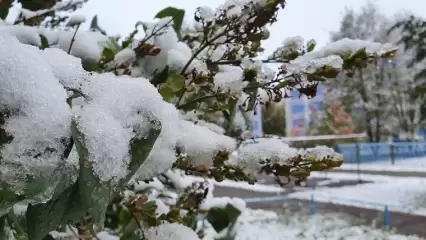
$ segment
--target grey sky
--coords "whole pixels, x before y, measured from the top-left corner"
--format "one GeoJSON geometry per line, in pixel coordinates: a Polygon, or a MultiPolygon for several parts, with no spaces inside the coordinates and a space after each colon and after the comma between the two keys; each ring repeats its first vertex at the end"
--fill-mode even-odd
{"type": "MultiPolygon", "coordinates": [[[[357,9],[366,4],[367,0],[287,0],[287,7],[280,13],[278,22],[274,24],[271,30],[271,38],[265,42],[266,53],[270,53],[277,46],[281,43],[284,38],[291,36],[299,35],[307,39],[313,38],[317,41],[319,46],[323,45],[329,41],[329,32],[338,29],[340,20],[346,7],[357,9]]],[[[89,21],[96,13],[98,16],[99,24],[110,34],[119,34],[124,36],[133,30],[134,24],[138,21],[150,21],[158,11],[168,6],[173,6],[187,10],[186,18],[190,22],[195,8],[201,5],[213,7],[216,7],[226,0],[156,0],[152,1],[142,0],[89,0],[79,12],[85,15],[89,21]]],[[[412,12],[422,17],[426,17],[426,0],[372,0],[381,8],[382,13],[390,17],[400,10],[404,10],[412,12]]]]}

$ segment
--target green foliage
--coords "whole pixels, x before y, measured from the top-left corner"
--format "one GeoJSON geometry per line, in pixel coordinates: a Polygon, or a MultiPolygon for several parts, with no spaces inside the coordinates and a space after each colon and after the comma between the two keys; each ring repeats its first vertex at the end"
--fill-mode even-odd
{"type": "Polygon", "coordinates": [[[241,211],[233,206],[227,203],[226,207],[222,208],[213,208],[208,211],[207,216],[206,218],[213,227],[216,232],[221,232],[221,231],[237,221],[238,218],[241,213],[241,211]]]}
{"type": "Polygon", "coordinates": [[[219,151],[215,157],[214,156],[213,166],[209,168],[202,166],[194,166],[190,157],[179,157],[173,165],[173,168],[180,169],[184,171],[186,175],[201,176],[215,179],[217,182],[221,182],[226,179],[230,180],[247,182],[250,184],[254,184],[256,180],[255,177],[248,175],[244,173],[242,168],[236,165],[228,164],[229,156],[229,152],[219,151]]]}
{"type": "MultiPolygon", "coordinates": [[[[165,83],[162,84],[159,89],[159,93],[163,96],[164,101],[169,101],[175,97],[177,93],[178,93],[184,89],[185,85],[185,79],[186,78],[181,75],[177,74],[169,74],[165,83]]],[[[161,78],[164,75],[160,75],[161,78]]]]}
{"type": "Polygon", "coordinates": [[[172,7],[167,7],[162,10],[155,15],[155,18],[159,18],[172,17],[173,19],[173,27],[177,34],[180,35],[180,31],[183,23],[183,21],[185,14],[185,10],[172,7]]]}
{"type": "Polygon", "coordinates": [[[49,47],[49,45],[48,41],[46,37],[42,35],[39,35],[41,40],[41,47],[39,48],[44,49],[49,47]]]}
{"type": "Polygon", "coordinates": [[[18,0],[19,3],[21,3],[22,7],[29,10],[34,11],[47,9],[51,8],[56,4],[57,0],[18,0]]]}
{"type": "Polygon", "coordinates": [[[169,68],[167,65],[162,71],[154,75],[151,81],[151,83],[155,86],[159,86],[157,85],[162,84],[166,82],[169,76],[169,68]]]}
{"type": "Polygon", "coordinates": [[[131,140],[130,145],[131,162],[129,166],[129,174],[125,179],[121,179],[119,185],[113,184],[112,180],[107,182],[101,181],[94,171],[91,163],[88,158],[88,151],[85,142],[84,136],[78,129],[78,125],[74,122],[72,127],[73,131],[73,136],[80,159],[80,167],[77,181],[70,185],[71,177],[63,176],[56,188],[53,197],[47,202],[34,205],[30,204],[26,213],[28,228],[28,235],[30,239],[41,240],[45,235],[59,226],[83,217],[88,213],[90,214],[90,224],[95,224],[102,229],[106,212],[114,191],[125,186],[136,171],[143,163],[148,156],[157,138],[161,131],[161,127],[157,126],[151,130],[151,132],[147,138],[135,139],[131,140]]]}
{"type": "Polygon", "coordinates": [[[106,32],[99,26],[98,21],[97,15],[95,15],[92,19],[90,26],[90,29],[96,31],[98,31],[104,35],[106,35],[106,32]]]}
{"type": "Polygon", "coordinates": [[[87,148],[84,134],[78,130],[78,126],[76,122],[73,122],[72,127],[72,133],[76,148],[78,152],[79,156],[79,164],[80,168],[79,175],[78,179],[79,183],[92,183],[90,184],[78,184],[81,201],[82,209],[87,209],[94,219],[97,224],[101,224],[102,228],[107,205],[109,202],[111,197],[114,178],[107,182],[102,181],[97,175],[93,167],[93,163],[89,159],[89,152],[87,148]]]}
{"type": "Polygon", "coordinates": [[[1,1],[0,4],[0,19],[6,19],[7,15],[8,17],[9,10],[12,6],[12,0],[8,0],[4,1],[1,1]]]}
{"type": "MultiPolygon", "coordinates": [[[[27,221],[28,237],[33,240],[41,240],[51,231],[55,230],[59,226],[75,220],[84,216],[87,210],[83,207],[79,201],[81,197],[79,193],[80,190],[78,181],[76,183],[66,189],[59,195],[45,203],[39,203],[34,205],[30,204],[27,209],[26,216],[27,221]]],[[[88,183],[83,183],[80,185],[84,185],[88,183]]]]}

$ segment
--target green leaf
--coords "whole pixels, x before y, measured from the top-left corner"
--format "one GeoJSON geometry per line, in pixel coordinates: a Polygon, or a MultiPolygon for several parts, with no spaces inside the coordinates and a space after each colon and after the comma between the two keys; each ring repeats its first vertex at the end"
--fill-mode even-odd
{"type": "Polygon", "coordinates": [[[185,79],[182,75],[176,74],[173,74],[169,75],[165,83],[160,86],[159,91],[165,101],[169,101],[179,92],[185,87],[185,79]]]}
{"type": "Polygon", "coordinates": [[[94,221],[101,229],[103,226],[106,210],[112,196],[112,186],[109,181],[106,182],[101,180],[95,173],[92,162],[89,161],[89,154],[87,146],[85,144],[85,135],[79,131],[77,127],[77,123],[73,121],[71,126],[72,130],[72,134],[79,157],[79,165],[80,167],[78,181],[83,184],[78,184],[79,190],[79,196],[81,197],[80,201],[83,208],[88,210],[94,221]]]}
{"type": "Polygon", "coordinates": [[[185,85],[185,77],[179,74],[170,74],[167,79],[165,84],[173,90],[173,92],[177,92],[181,90],[185,85]]]}
{"type": "Polygon", "coordinates": [[[18,0],[19,4],[20,2],[22,6],[22,8],[27,9],[33,11],[49,9],[53,7],[56,3],[58,1],[54,0],[18,0]]]}
{"type": "Polygon", "coordinates": [[[105,47],[103,50],[102,55],[102,61],[105,63],[109,62],[113,60],[114,60],[115,54],[113,50],[109,48],[105,47]]]}
{"type": "Polygon", "coordinates": [[[129,153],[131,157],[129,168],[129,173],[125,178],[121,179],[118,184],[114,184],[110,181],[102,181],[96,174],[93,167],[93,163],[89,159],[89,152],[86,143],[85,137],[83,133],[79,131],[77,123],[73,120],[72,127],[72,133],[76,148],[79,155],[80,163],[79,161],[80,168],[78,181],[85,184],[79,184],[79,190],[80,202],[83,208],[88,210],[88,211],[99,228],[102,228],[105,218],[105,214],[113,194],[114,187],[121,187],[128,183],[128,182],[140,167],[149,155],[161,131],[161,124],[158,122],[152,122],[153,126],[148,135],[140,138],[135,138],[130,141],[130,148],[129,153]]]}
{"type": "Polygon", "coordinates": [[[104,35],[106,35],[106,32],[101,28],[100,27],[98,24],[98,19],[96,14],[92,19],[90,26],[90,28],[89,29],[98,31],[104,35]]]}
{"type": "Polygon", "coordinates": [[[49,44],[48,41],[46,37],[42,35],[39,35],[41,40],[41,44],[40,48],[43,49],[47,48],[48,46],[49,48],[49,44]]]}
{"type": "Polygon", "coordinates": [[[157,139],[161,132],[162,128],[160,121],[153,121],[152,123],[153,125],[147,137],[133,138],[130,142],[130,151],[131,161],[129,167],[130,173],[126,179],[126,182],[123,182],[123,185],[127,183],[136,172],[142,165],[145,161],[149,155],[157,139]]]}
{"type": "Polygon", "coordinates": [[[208,211],[206,219],[207,219],[212,226],[216,232],[220,232],[232,224],[235,223],[241,213],[241,211],[229,204],[227,204],[225,208],[213,208],[208,211]]]}
{"type": "Polygon", "coordinates": [[[82,60],[82,65],[85,70],[91,72],[100,72],[102,69],[99,63],[99,62],[91,60],[82,60]]]}
{"type": "Polygon", "coordinates": [[[150,82],[155,86],[159,86],[158,85],[166,82],[168,78],[169,74],[169,67],[168,65],[159,73],[155,74],[150,82]]]}
{"type": "MultiPolygon", "coordinates": [[[[80,199],[79,192],[79,183],[77,182],[70,186],[55,198],[53,198],[45,203],[34,204],[29,204],[26,214],[27,230],[29,239],[34,240],[41,240],[50,232],[56,229],[59,225],[81,218],[86,212],[79,200],[80,199]]],[[[82,183],[83,186],[88,183],[82,183]]]]}
{"type": "Polygon", "coordinates": [[[275,86],[276,89],[280,89],[285,87],[289,85],[290,82],[288,81],[283,81],[279,83],[275,86]]]}
{"type": "Polygon", "coordinates": [[[173,98],[175,95],[175,94],[172,89],[165,85],[162,85],[159,90],[160,95],[162,96],[165,101],[170,102],[173,98]]]}
{"type": "Polygon", "coordinates": [[[0,215],[7,213],[12,206],[19,202],[25,200],[29,201],[32,200],[36,200],[46,192],[51,184],[48,178],[28,176],[25,182],[25,186],[21,194],[17,194],[10,185],[5,182],[0,182],[0,215]]]}
{"type": "Polygon", "coordinates": [[[9,10],[12,6],[12,1],[4,1],[0,2],[0,18],[4,20],[8,16],[9,10]]]}
{"type": "Polygon", "coordinates": [[[114,54],[115,54],[122,50],[122,48],[120,44],[118,43],[118,39],[117,39],[114,37],[109,37],[107,41],[106,42],[106,47],[112,50],[114,54]]]}
{"type": "Polygon", "coordinates": [[[155,16],[155,18],[159,18],[172,17],[173,19],[173,27],[180,39],[180,32],[185,14],[185,10],[172,7],[168,7],[158,12],[155,16]]]}

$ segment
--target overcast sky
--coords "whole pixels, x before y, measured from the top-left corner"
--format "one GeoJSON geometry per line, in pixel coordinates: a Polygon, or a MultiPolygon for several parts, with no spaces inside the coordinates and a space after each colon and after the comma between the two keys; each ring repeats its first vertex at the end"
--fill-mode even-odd
{"type": "MultiPolygon", "coordinates": [[[[339,28],[339,23],[346,7],[357,9],[366,4],[367,0],[287,0],[287,5],[285,9],[281,11],[277,21],[271,29],[271,36],[269,40],[265,42],[266,53],[269,53],[287,37],[299,35],[307,39],[314,38],[320,47],[329,41],[329,32],[339,28]]],[[[110,35],[117,34],[124,36],[133,30],[134,24],[138,21],[150,21],[158,11],[168,6],[173,6],[187,10],[186,19],[190,22],[195,8],[201,5],[213,7],[216,7],[226,0],[89,0],[79,12],[85,15],[89,21],[97,13],[100,26],[106,30],[110,35]]],[[[382,13],[391,17],[397,12],[402,10],[409,11],[422,17],[426,17],[426,0],[373,0],[381,9],[382,13]]]]}

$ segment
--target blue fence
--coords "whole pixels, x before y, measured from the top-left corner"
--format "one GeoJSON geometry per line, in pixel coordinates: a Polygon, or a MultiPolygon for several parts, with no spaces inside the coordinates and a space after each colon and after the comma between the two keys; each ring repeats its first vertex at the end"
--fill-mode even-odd
{"type": "Polygon", "coordinates": [[[393,143],[368,143],[346,144],[339,144],[336,148],[336,152],[343,154],[345,163],[357,163],[358,161],[361,163],[366,163],[380,161],[394,161],[416,157],[426,157],[426,142],[395,142],[393,143]]]}

